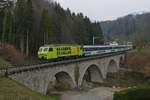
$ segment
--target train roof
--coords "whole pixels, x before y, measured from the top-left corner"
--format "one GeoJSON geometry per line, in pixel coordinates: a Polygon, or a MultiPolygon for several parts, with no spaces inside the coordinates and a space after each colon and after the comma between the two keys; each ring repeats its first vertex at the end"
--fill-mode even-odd
{"type": "Polygon", "coordinates": [[[46,44],[40,47],[52,46],[81,46],[77,44],[46,44]]]}
{"type": "Polygon", "coordinates": [[[112,47],[122,47],[133,46],[131,45],[84,45],[83,48],[99,48],[112,47]]]}

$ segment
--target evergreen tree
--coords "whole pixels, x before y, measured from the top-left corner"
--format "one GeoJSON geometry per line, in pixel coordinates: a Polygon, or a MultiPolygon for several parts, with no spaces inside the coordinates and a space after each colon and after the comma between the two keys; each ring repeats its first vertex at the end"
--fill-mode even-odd
{"type": "Polygon", "coordinates": [[[48,44],[48,36],[50,35],[48,35],[50,31],[50,25],[51,25],[50,21],[50,17],[47,10],[44,9],[42,13],[41,20],[41,25],[40,25],[42,37],[42,43],[44,44],[48,44]]]}
{"type": "Polygon", "coordinates": [[[24,23],[26,30],[25,28],[26,40],[26,55],[29,55],[29,46],[30,48],[29,44],[31,40],[32,40],[34,36],[33,32],[34,18],[33,13],[33,9],[31,0],[27,0],[25,11],[25,15],[26,13],[25,18],[25,23],[24,23]]]}
{"type": "Polygon", "coordinates": [[[10,42],[13,34],[12,33],[12,22],[13,18],[12,20],[13,5],[12,1],[6,1],[8,2],[4,1],[1,1],[3,5],[0,6],[4,8],[0,11],[0,16],[2,19],[0,24],[1,26],[0,30],[1,34],[1,38],[2,42],[10,42]]]}
{"type": "Polygon", "coordinates": [[[102,35],[102,30],[98,22],[94,22],[96,23],[93,23],[92,31],[93,30],[92,32],[94,33],[92,34],[93,36],[89,36],[92,38],[94,35],[94,37],[98,37],[97,38],[95,42],[98,44],[103,44],[104,42],[103,33],[102,35]]]}
{"type": "Polygon", "coordinates": [[[2,41],[2,37],[3,29],[3,23],[4,15],[4,11],[1,10],[0,13],[0,41],[2,41]]]}
{"type": "Polygon", "coordinates": [[[26,28],[24,24],[25,22],[25,14],[26,16],[25,11],[25,4],[26,6],[25,0],[17,0],[15,11],[15,23],[16,37],[16,44],[18,44],[20,49],[22,53],[24,53],[24,49],[26,48],[24,48],[25,44],[25,36],[26,28]]]}

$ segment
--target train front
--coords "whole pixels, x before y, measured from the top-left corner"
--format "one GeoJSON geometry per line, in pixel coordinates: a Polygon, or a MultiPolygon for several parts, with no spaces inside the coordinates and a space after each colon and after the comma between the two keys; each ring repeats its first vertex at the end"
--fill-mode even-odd
{"type": "Polygon", "coordinates": [[[50,47],[40,47],[38,51],[38,58],[41,59],[47,59],[47,55],[49,48],[50,47]]]}

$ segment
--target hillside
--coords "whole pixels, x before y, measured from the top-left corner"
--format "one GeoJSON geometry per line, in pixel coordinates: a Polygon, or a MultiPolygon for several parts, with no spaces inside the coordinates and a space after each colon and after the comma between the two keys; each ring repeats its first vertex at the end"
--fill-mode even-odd
{"type": "MultiPolygon", "coordinates": [[[[0,100],[58,100],[58,98],[53,96],[47,96],[49,95],[45,96],[43,95],[34,91],[33,91],[30,89],[22,85],[11,79],[6,77],[1,77],[0,75],[0,100]]],[[[0,57],[0,68],[4,68],[11,65],[10,62],[6,61],[0,57]]]]}
{"type": "Polygon", "coordinates": [[[119,39],[120,41],[124,40],[125,41],[131,41],[137,44],[146,44],[150,42],[150,13],[146,13],[142,14],[132,14],[116,19],[118,20],[109,21],[105,21],[100,23],[104,34],[105,34],[105,37],[110,40],[119,39]]]}
{"type": "Polygon", "coordinates": [[[45,96],[33,91],[30,89],[18,83],[17,83],[14,81],[8,78],[2,77],[0,77],[0,100],[58,100],[54,97],[49,96],[45,96]]]}

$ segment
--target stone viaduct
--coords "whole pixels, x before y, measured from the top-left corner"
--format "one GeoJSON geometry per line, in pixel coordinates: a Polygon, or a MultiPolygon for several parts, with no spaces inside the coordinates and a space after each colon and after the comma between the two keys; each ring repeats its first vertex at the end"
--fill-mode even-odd
{"type": "Polygon", "coordinates": [[[60,80],[70,80],[70,84],[73,88],[82,86],[83,80],[84,80],[84,76],[88,73],[90,74],[90,78],[92,82],[103,82],[103,80],[107,78],[107,74],[117,72],[119,69],[120,64],[125,58],[125,54],[123,53],[118,54],[109,56],[102,57],[98,57],[94,59],[89,59],[78,61],[68,63],[56,64],[52,65],[48,65],[45,67],[36,67],[36,69],[32,68],[29,69],[31,70],[27,70],[19,69],[20,71],[14,73],[10,73],[15,69],[8,70],[7,74],[8,74],[7,76],[16,81],[30,88],[43,94],[45,94],[49,91],[54,88],[55,84],[61,82],[60,80]]]}

